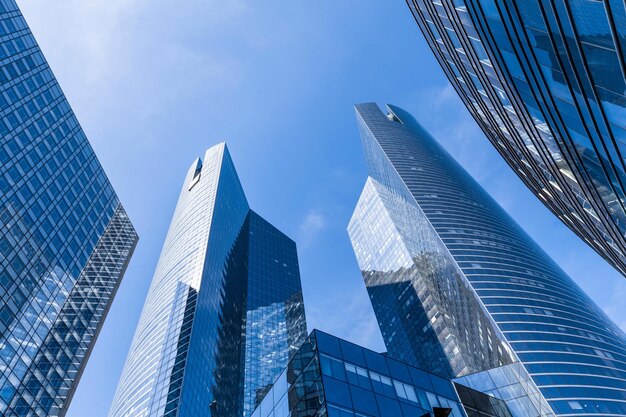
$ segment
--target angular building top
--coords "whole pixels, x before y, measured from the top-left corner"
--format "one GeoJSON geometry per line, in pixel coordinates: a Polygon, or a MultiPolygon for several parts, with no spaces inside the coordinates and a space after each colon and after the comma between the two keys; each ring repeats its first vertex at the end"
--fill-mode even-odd
{"type": "Polygon", "coordinates": [[[548,2],[536,0],[513,1],[475,0],[407,0],[413,15],[450,81],[491,142],[526,185],[568,226],[622,273],[626,273],[626,182],[625,159],[626,151],[626,8],[620,0],[595,1],[580,0],[548,2]]]}
{"type": "Polygon", "coordinates": [[[109,415],[117,417],[144,416],[159,417],[207,415],[216,416],[249,416],[278,374],[306,337],[306,326],[296,247],[294,242],[250,209],[226,145],[222,143],[209,149],[203,157],[194,161],[188,171],[143,311],[109,415]]]}
{"type": "Polygon", "coordinates": [[[0,415],[8,417],[32,415],[51,416],[64,415],[138,239],[137,235],[23,17],[14,0],[1,0],[0,5],[0,415]]]}
{"type": "MultiPolygon", "coordinates": [[[[530,415],[598,413],[603,414],[626,414],[626,336],[483,189],[407,112],[390,105],[386,116],[375,103],[355,106],[370,177],[349,225],[349,234],[388,350],[391,355],[448,378],[486,372],[497,367],[504,370],[501,374],[518,379],[527,390],[524,394],[526,409],[535,411],[530,415]]],[[[474,381],[503,381],[481,373],[474,381]]]]}

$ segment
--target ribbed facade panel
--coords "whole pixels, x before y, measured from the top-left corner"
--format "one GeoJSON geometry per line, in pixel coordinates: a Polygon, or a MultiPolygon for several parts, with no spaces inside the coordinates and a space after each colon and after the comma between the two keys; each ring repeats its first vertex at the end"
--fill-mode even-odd
{"type": "Polygon", "coordinates": [[[622,273],[626,272],[625,156],[626,148],[626,66],[624,62],[626,42],[626,7],[621,0],[594,1],[590,0],[521,1],[505,0],[407,0],[408,4],[427,41],[452,84],[491,142],[523,181],[561,220],[622,273]]]}
{"type": "MultiPolygon", "coordinates": [[[[384,199],[385,194],[396,196],[385,204],[387,213],[393,213],[398,205],[394,199],[399,199],[419,208],[425,221],[415,221],[409,216],[399,216],[392,224],[399,230],[406,228],[408,235],[422,242],[422,246],[407,252],[416,268],[421,271],[437,269],[436,256],[424,256],[439,252],[439,258],[451,257],[464,279],[471,287],[484,310],[470,310],[478,314],[484,311],[495,322],[498,332],[486,337],[502,337],[516,359],[520,361],[557,415],[621,415],[626,413],[626,336],[517,224],[409,114],[390,105],[388,118],[375,104],[357,105],[357,113],[370,176],[383,190],[377,193],[384,199]],[[424,230],[431,228],[447,251],[441,252],[435,239],[424,240],[424,230]],[[403,227],[399,218],[410,225],[403,227]]],[[[389,255],[382,248],[390,244],[390,240],[371,230],[381,216],[370,219],[362,215],[372,208],[361,200],[348,229],[366,282],[374,274],[390,276],[404,275],[402,280],[418,290],[424,281],[431,280],[441,288],[451,288],[450,277],[442,273],[434,280],[422,272],[412,277],[399,268],[380,269],[389,255]]],[[[378,289],[370,286],[369,291],[389,352],[396,353],[389,331],[409,312],[414,321],[432,306],[432,296],[437,288],[429,291],[430,298],[408,304],[399,297],[396,302],[408,306],[393,318],[384,315],[390,301],[378,303],[378,289]]],[[[441,311],[454,326],[447,327],[458,340],[464,338],[463,317],[455,317],[455,309],[447,306],[441,311]]],[[[399,234],[397,240],[407,248],[413,247],[407,237],[399,234]]],[[[466,304],[468,297],[450,298],[448,303],[466,304]]],[[[470,353],[481,358],[488,352],[483,348],[470,353]]],[[[470,339],[478,334],[468,327],[470,339]]],[[[448,359],[454,364],[455,357],[446,352],[448,359]]],[[[418,334],[409,341],[419,343],[418,334]]],[[[437,319],[427,322],[437,326],[437,319]]],[[[465,355],[466,349],[455,353],[465,355]]]]}

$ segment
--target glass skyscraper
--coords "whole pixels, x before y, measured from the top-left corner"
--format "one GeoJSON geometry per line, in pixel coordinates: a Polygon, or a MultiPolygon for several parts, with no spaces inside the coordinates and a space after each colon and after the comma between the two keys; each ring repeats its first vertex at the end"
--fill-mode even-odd
{"type": "Polygon", "coordinates": [[[250,209],[226,145],[222,143],[209,149],[204,156],[193,162],[187,174],[144,308],[110,412],[111,417],[134,417],[249,416],[272,383],[306,337],[306,326],[296,247],[294,242],[250,209]]]}
{"type": "Polygon", "coordinates": [[[523,181],[554,214],[622,273],[626,274],[626,181],[625,166],[626,144],[626,6],[622,0],[560,0],[552,1],[530,0],[406,0],[427,41],[456,91],[494,146],[523,181]]]}
{"type": "Polygon", "coordinates": [[[626,336],[480,186],[407,112],[390,105],[386,115],[375,104],[356,105],[358,122],[366,157],[369,177],[348,228],[351,239],[389,354],[445,377],[463,377],[462,381],[482,391],[489,390],[501,396],[515,416],[560,415],[626,415],[626,336]],[[512,402],[509,390],[500,389],[502,383],[515,379],[525,392],[512,402]]]}
{"type": "Polygon", "coordinates": [[[64,415],[137,241],[137,235],[14,0],[0,0],[0,334],[0,415],[7,417],[64,415]]]}

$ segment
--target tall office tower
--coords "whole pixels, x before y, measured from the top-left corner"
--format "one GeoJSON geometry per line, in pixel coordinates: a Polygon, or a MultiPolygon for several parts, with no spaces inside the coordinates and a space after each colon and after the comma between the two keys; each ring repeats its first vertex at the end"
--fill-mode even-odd
{"type": "Polygon", "coordinates": [[[13,0],[1,0],[0,5],[0,409],[1,416],[55,416],[64,415],[137,241],[137,235],[17,6],[13,0]]]}
{"type": "Polygon", "coordinates": [[[462,383],[479,386],[489,379],[494,386],[515,374],[527,391],[525,398],[507,405],[517,415],[564,415],[626,415],[626,336],[443,148],[407,112],[389,105],[387,116],[374,104],[357,105],[357,116],[370,176],[349,225],[349,233],[389,354],[443,376],[464,378],[462,383]]]}
{"type": "Polygon", "coordinates": [[[187,174],[171,224],[110,413],[111,417],[126,417],[249,416],[306,336],[306,326],[296,247],[294,242],[250,209],[226,146],[222,143],[207,150],[204,158],[194,161],[187,174]]]}
{"type": "Polygon", "coordinates": [[[622,273],[626,275],[626,178],[624,161],[626,149],[626,7],[621,0],[561,0],[552,1],[530,0],[518,1],[510,0],[406,0],[426,39],[453,86],[490,141],[522,180],[555,215],[622,273]]]}

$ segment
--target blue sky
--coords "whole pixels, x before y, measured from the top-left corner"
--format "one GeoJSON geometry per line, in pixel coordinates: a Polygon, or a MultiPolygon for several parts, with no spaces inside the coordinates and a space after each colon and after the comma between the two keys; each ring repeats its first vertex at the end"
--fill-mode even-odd
{"type": "Polygon", "coordinates": [[[454,93],[423,39],[403,0],[315,1],[271,0],[261,1],[227,0],[18,0],[25,16],[140,235],[140,241],[72,403],[68,417],[106,417],[187,168],[207,148],[226,139],[250,203],[255,210],[297,241],[309,328],[318,328],[378,350],[384,349],[345,229],[366,178],[366,173],[352,104],[369,101],[394,103],[413,113],[510,213],[622,328],[626,328],[626,281],[545,209],[500,159],[454,93]]]}

